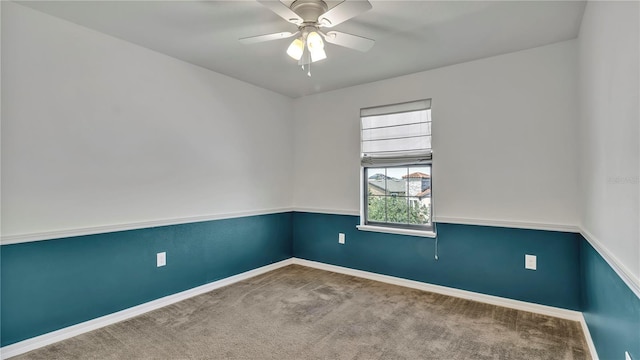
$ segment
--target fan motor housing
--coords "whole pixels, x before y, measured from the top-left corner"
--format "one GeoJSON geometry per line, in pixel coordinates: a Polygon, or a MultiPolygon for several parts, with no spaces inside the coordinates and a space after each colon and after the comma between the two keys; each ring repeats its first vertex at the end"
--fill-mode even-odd
{"type": "Polygon", "coordinates": [[[296,0],[291,4],[290,9],[300,16],[303,19],[304,23],[317,23],[319,16],[325,13],[329,9],[325,1],[319,0],[296,0]]]}

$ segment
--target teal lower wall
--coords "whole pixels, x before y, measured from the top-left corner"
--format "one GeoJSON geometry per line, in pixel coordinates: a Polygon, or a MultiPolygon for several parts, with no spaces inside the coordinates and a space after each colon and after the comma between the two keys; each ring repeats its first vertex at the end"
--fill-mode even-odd
{"type": "Polygon", "coordinates": [[[292,213],[283,213],[126,231],[0,246],[0,338],[3,346],[79,323],[253,269],[291,257],[292,239],[292,213]],[[156,268],[156,253],[167,251],[167,266],[156,268]]]}
{"type": "Polygon", "coordinates": [[[355,228],[359,221],[359,216],[321,214],[296,212],[293,219],[294,257],[393,276],[518,300],[580,311],[579,242],[576,234],[572,233],[468,225],[438,224],[439,260],[434,260],[434,239],[360,231],[355,228]],[[537,255],[537,271],[524,269],[524,254],[537,255]],[[339,231],[346,234],[346,245],[340,245],[337,241],[339,231]]]}
{"type": "Polygon", "coordinates": [[[624,359],[624,351],[628,351],[635,359],[640,359],[640,300],[581,235],[571,233],[468,225],[438,224],[439,260],[434,259],[434,239],[358,231],[359,216],[293,212],[161,227],[0,246],[0,340],[4,346],[89,320],[292,257],[310,260],[418,281],[583,312],[600,359],[624,359]],[[524,269],[524,253],[537,255],[538,269],[534,271],[524,269]],[[167,251],[167,267],[155,267],[156,253],[167,251]],[[338,232],[346,233],[346,245],[338,245],[338,232]]]}
{"type": "Polygon", "coordinates": [[[582,271],[582,311],[593,341],[599,356],[601,360],[614,359],[624,359],[624,352],[628,351],[633,359],[640,359],[640,300],[590,244],[586,239],[582,239],[580,252],[582,271]]]}

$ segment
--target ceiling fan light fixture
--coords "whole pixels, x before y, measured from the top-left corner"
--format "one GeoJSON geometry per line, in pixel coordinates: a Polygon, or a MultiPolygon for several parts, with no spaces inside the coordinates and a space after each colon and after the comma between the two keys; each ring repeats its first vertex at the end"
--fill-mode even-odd
{"type": "Polygon", "coordinates": [[[310,51],[311,55],[311,60],[312,62],[316,62],[327,58],[327,56],[325,51],[322,47],[321,49],[316,49],[312,51],[310,51]]]}
{"type": "Polygon", "coordinates": [[[315,31],[311,31],[307,36],[307,46],[311,54],[311,58],[312,62],[320,61],[327,58],[326,53],[324,50],[324,43],[319,33],[315,31]]]}
{"type": "Polygon", "coordinates": [[[286,5],[283,0],[256,0],[280,17],[289,22],[297,25],[298,31],[294,33],[290,32],[284,32],[254,36],[239,39],[242,43],[251,44],[266,41],[288,38],[295,38],[287,48],[286,53],[292,58],[311,76],[311,63],[327,59],[327,54],[324,49],[326,42],[331,44],[366,52],[373,46],[374,40],[355,35],[333,31],[326,33],[320,30],[324,28],[331,28],[373,8],[368,0],[342,0],[336,5],[329,9],[326,0],[289,0],[286,5]]]}
{"type": "Polygon", "coordinates": [[[292,58],[296,60],[300,60],[302,57],[304,50],[304,43],[301,38],[296,38],[290,45],[287,50],[287,54],[292,58]]]}
{"type": "Polygon", "coordinates": [[[310,50],[312,51],[315,49],[320,49],[324,48],[324,43],[319,33],[315,31],[311,31],[307,36],[307,46],[308,44],[310,50]]]}

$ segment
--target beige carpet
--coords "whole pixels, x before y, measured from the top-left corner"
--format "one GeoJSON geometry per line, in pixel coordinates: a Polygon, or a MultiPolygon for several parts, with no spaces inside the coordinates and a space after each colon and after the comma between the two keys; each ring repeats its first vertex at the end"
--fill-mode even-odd
{"type": "Polygon", "coordinates": [[[386,284],[300,266],[292,265],[86,334],[21,355],[14,359],[443,359],[590,359],[579,323],[386,284]]]}

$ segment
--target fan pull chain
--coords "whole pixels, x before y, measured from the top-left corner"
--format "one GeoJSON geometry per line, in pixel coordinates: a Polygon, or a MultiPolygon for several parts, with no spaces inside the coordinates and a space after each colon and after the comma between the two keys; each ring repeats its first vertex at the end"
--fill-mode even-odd
{"type": "Polygon", "coordinates": [[[305,70],[305,65],[302,65],[301,67],[303,71],[307,71],[307,74],[310,78],[311,76],[311,63],[307,64],[306,63],[306,68],[305,70]]]}

